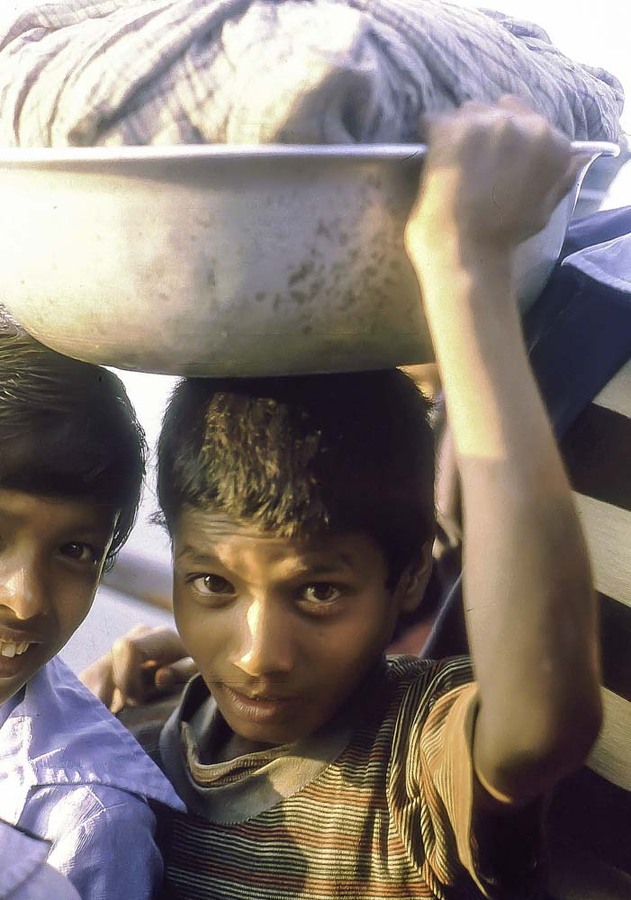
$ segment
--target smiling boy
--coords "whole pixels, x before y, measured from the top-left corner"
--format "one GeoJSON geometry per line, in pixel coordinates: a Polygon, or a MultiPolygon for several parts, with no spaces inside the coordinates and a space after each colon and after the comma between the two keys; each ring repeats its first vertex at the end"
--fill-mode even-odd
{"type": "Polygon", "coordinates": [[[86,598],[92,598],[113,536],[116,513],[104,505],[93,505],[80,499],[31,495],[18,490],[0,488],[0,518],[5,545],[2,556],[3,576],[0,591],[4,612],[0,625],[0,680],[3,700],[15,695],[34,674],[63,647],[89,611],[86,598]],[[48,545],[52,559],[45,565],[43,558],[43,544],[48,545]],[[47,604],[55,611],[54,617],[44,615],[47,604]]]}
{"type": "Polygon", "coordinates": [[[406,898],[539,897],[544,889],[541,820],[546,798],[560,778],[582,765],[601,722],[595,607],[588,560],[570,489],[524,352],[512,273],[514,247],[541,228],[573,182],[579,165],[565,139],[510,97],[494,108],[473,104],[432,124],[421,191],[404,233],[407,251],[417,275],[440,370],[462,483],[465,532],[465,596],[473,669],[463,657],[440,662],[383,655],[398,618],[420,604],[430,571],[433,530],[433,449],[426,402],[406,376],[396,371],[274,379],[186,380],[176,388],[166,413],[159,445],[159,500],[174,546],[174,614],[182,640],[200,669],[160,734],[158,759],[189,809],[172,818],[165,842],[167,898],[406,898]]]}
{"type": "Polygon", "coordinates": [[[50,843],[49,864],[66,876],[84,900],[150,898],[161,878],[162,863],[154,841],[155,818],[147,800],[180,806],[169,784],[125,729],[97,702],[56,655],[88,614],[103,568],[111,563],[134,523],[144,468],[144,439],[121,382],[110,372],[57,355],[23,334],[1,333],[0,346],[0,819],[50,843]]]}

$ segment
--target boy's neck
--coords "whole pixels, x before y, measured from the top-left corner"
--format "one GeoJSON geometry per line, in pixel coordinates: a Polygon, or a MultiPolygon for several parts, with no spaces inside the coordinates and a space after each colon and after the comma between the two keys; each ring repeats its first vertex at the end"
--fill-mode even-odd
{"type": "Polygon", "coordinates": [[[199,762],[205,765],[210,765],[230,761],[251,753],[270,749],[271,744],[253,742],[239,736],[231,729],[219,713],[211,696],[209,696],[191,718],[190,722],[199,750],[199,762]]]}
{"type": "Polygon", "coordinates": [[[255,752],[268,750],[275,745],[253,742],[241,737],[230,730],[227,740],[221,742],[211,750],[212,759],[201,759],[200,762],[213,763],[227,762],[255,752]]]}

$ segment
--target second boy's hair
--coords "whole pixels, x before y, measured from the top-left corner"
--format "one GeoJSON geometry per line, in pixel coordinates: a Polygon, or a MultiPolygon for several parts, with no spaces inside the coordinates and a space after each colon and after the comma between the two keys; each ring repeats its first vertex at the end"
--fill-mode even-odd
{"type": "Polygon", "coordinates": [[[146,446],[143,432],[120,379],[108,370],[62,356],[24,334],[0,333],[0,487],[55,498],[87,499],[120,511],[108,557],[109,565],[128,536],[136,517],[145,467],[146,446]]]}
{"type": "Polygon", "coordinates": [[[396,581],[406,566],[418,560],[421,546],[434,534],[433,482],[435,445],[428,419],[429,404],[408,376],[396,370],[344,374],[250,379],[189,379],[178,383],[166,411],[159,443],[158,495],[165,522],[172,534],[182,506],[207,507],[289,539],[346,531],[367,533],[377,541],[388,563],[390,581],[396,581]]]}

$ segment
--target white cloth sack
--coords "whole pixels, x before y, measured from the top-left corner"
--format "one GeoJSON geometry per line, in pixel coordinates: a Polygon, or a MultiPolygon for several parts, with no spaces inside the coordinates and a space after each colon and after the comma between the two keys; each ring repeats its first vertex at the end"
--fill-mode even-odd
{"type": "Polygon", "coordinates": [[[417,140],[420,114],[454,108],[469,99],[493,101],[506,92],[521,95],[572,139],[619,139],[623,95],[621,85],[609,73],[573,62],[555,49],[541,28],[494,13],[470,10],[436,0],[67,0],[63,3],[38,0],[4,0],[0,14],[0,146],[23,146],[281,142],[290,143],[405,142],[417,140]]]}

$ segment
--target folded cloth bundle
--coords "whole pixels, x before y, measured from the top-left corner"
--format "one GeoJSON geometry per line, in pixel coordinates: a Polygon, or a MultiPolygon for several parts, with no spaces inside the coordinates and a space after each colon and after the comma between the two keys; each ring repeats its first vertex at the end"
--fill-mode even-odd
{"type": "Polygon", "coordinates": [[[559,52],[540,28],[496,13],[465,9],[439,0],[63,0],[4,0],[0,14],[0,145],[19,146],[214,143],[342,143],[405,142],[417,140],[420,114],[454,108],[471,99],[493,101],[506,92],[520,95],[572,139],[619,139],[623,92],[617,80],[607,72],[575,63],[559,52]]]}

